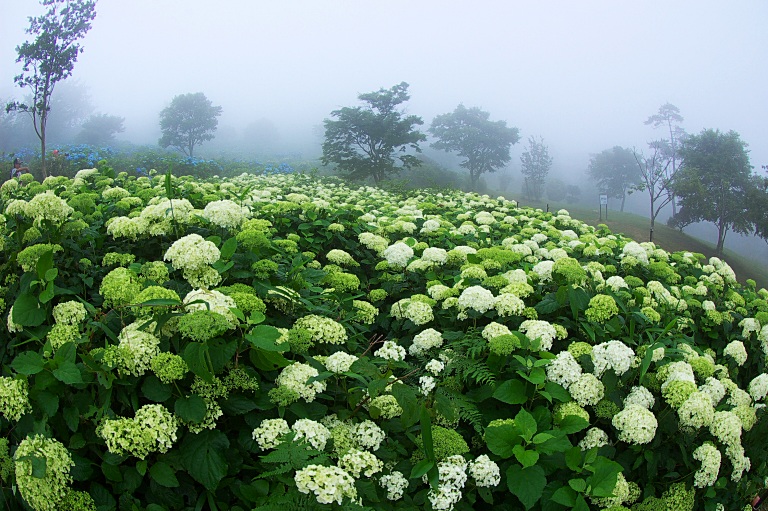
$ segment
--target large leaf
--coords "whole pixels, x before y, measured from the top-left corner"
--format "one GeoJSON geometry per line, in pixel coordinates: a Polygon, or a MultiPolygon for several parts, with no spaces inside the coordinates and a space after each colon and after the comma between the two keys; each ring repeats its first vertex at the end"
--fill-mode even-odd
{"type": "Polygon", "coordinates": [[[544,488],[547,482],[543,468],[537,465],[524,468],[517,465],[513,465],[506,471],[507,481],[507,485],[510,491],[519,499],[526,509],[531,509],[541,497],[544,488]]]}
{"type": "Polygon", "coordinates": [[[194,479],[202,484],[210,491],[215,490],[220,482],[226,474],[228,467],[224,453],[230,446],[230,442],[223,432],[215,430],[205,430],[198,434],[187,434],[180,447],[181,459],[185,469],[194,479]]]}
{"type": "Polygon", "coordinates": [[[196,423],[200,423],[204,418],[207,413],[207,407],[204,399],[196,394],[193,394],[189,396],[178,398],[175,403],[174,408],[175,414],[185,421],[196,423]]]}
{"type": "Polygon", "coordinates": [[[403,410],[403,414],[401,416],[401,421],[404,427],[409,427],[416,423],[419,419],[419,409],[416,394],[410,386],[405,384],[394,384],[391,391],[398,403],[403,410]]]}
{"type": "Polygon", "coordinates": [[[531,414],[522,408],[515,417],[515,425],[523,438],[524,438],[526,442],[530,442],[532,438],[536,433],[537,429],[537,422],[531,414]]]}
{"type": "Polygon", "coordinates": [[[220,258],[225,261],[229,261],[236,251],[237,247],[237,241],[235,237],[233,237],[226,240],[222,246],[220,250],[220,258]]]}
{"type": "Polygon", "coordinates": [[[165,487],[173,488],[179,486],[178,480],[172,467],[161,461],[159,461],[152,465],[149,470],[151,478],[158,484],[165,487]]]}
{"type": "Polygon", "coordinates": [[[40,307],[39,299],[33,294],[28,292],[19,294],[13,305],[12,316],[12,321],[17,324],[23,326],[39,326],[46,320],[47,314],[45,309],[40,307]]]}
{"type": "Polygon", "coordinates": [[[528,399],[526,391],[526,385],[522,381],[515,379],[505,381],[500,385],[496,389],[493,393],[493,397],[498,400],[508,404],[524,404],[528,399]]]}
{"type": "Polygon", "coordinates": [[[616,485],[618,474],[624,469],[621,465],[600,455],[591,465],[587,467],[593,474],[587,478],[587,484],[589,488],[589,494],[598,497],[609,497],[613,495],[613,491],[616,485]]]}
{"type": "Polygon", "coordinates": [[[52,371],[52,373],[56,379],[66,384],[74,384],[83,383],[82,375],[78,367],[72,362],[66,361],[57,368],[52,371]]]}
{"type": "Polygon", "coordinates": [[[502,424],[486,428],[485,433],[485,440],[490,451],[503,458],[511,458],[514,454],[514,447],[522,443],[522,439],[518,430],[513,424],[502,424]]]}
{"type": "Polygon", "coordinates": [[[283,343],[277,344],[276,341],[281,337],[281,333],[274,327],[266,325],[257,325],[250,333],[245,335],[245,337],[252,345],[265,351],[282,352],[288,351],[289,347],[288,343],[283,343]]]}
{"type": "Polygon", "coordinates": [[[10,366],[17,372],[28,376],[39,373],[44,369],[45,361],[39,353],[32,351],[26,351],[16,356],[10,366]]]}

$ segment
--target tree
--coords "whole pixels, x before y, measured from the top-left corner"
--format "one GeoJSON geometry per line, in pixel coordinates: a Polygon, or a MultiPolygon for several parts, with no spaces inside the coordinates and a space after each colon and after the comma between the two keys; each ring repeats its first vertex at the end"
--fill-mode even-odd
{"type": "Polygon", "coordinates": [[[651,151],[647,156],[633,148],[633,153],[641,178],[641,183],[634,188],[648,192],[650,201],[650,230],[649,241],[653,242],[653,234],[656,218],[662,209],[673,200],[672,183],[672,177],[668,171],[671,164],[671,160],[663,146],[663,142],[655,141],[648,144],[651,151]]]}
{"type": "MultiPolygon", "coordinates": [[[[685,138],[686,134],[684,130],[680,125],[684,119],[680,114],[679,109],[674,105],[670,103],[666,103],[659,107],[658,113],[648,117],[644,124],[651,125],[655,128],[664,127],[669,131],[669,139],[663,139],[666,143],[659,146],[667,152],[667,157],[672,161],[668,171],[670,177],[674,177],[679,167],[678,151],[681,141],[685,138]]],[[[671,201],[673,209],[673,217],[676,213],[676,201],[673,194],[671,201]]]]}
{"type": "MultiPolygon", "coordinates": [[[[749,219],[752,224],[754,234],[759,237],[768,242],[768,178],[756,176],[752,176],[752,185],[749,190],[746,199],[748,206],[748,215],[749,219]]],[[[763,170],[768,167],[762,166],[763,170]]]]}
{"type": "Polygon", "coordinates": [[[324,119],[325,137],[322,146],[323,153],[321,159],[323,165],[336,164],[339,171],[354,180],[372,178],[376,184],[403,169],[408,170],[419,166],[421,162],[415,155],[406,154],[409,149],[417,152],[421,152],[418,144],[427,138],[414,127],[423,124],[422,118],[414,115],[406,115],[396,107],[408,100],[408,83],[403,82],[388,89],[381,88],[377,91],[358,95],[358,99],[365,103],[365,106],[345,107],[331,112],[331,116],[337,120],[324,119]],[[396,153],[404,153],[397,157],[396,153]]]}
{"type": "Polygon", "coordinates": [[[505,121],[489,121],[490,114],[476,107],[467,108],[460,104],[453,112],[440,115],[433,120],[429,132],[438,140],[430,145],[437,149],[455,152],[464,159],[459,166],[469,170],[472,190],[476,189],[478,179],[483,173],[495,171],[503,167],[511,160],[510,151],[511,146],[519,141],[519,132],[517,128],[508,128],[505,121]]]}
{"type": "Polygon", "coordinates": [[[78,56],[83,50],[78,41],[84,37],[91,27],[91,22],[95,17],[95,0],[41,0],[41,4],[48,7],[48,12],[38,17],[29,17],[30,26],[25,33],[37,36],[33,42],[26,42],[16,47],[17,57],[16,62],[22,62],[22,72],[13,79],[20,88],[29,88],[32,96],[30,104],[11,102],[5,109],[27,112],[31,115],[34,128],[41,145],[41,163],[43,176],[47,178],[46,165],[46,131],[49,113],[51,109],[51,100],[56,84],[70,76],[78,56]]]}
{"type": "Polygon", "coordinates": [[[125,119],[117,116],[105,114],[97,114],[89,117],[82,125],[81,130],[77,137],[78,141],[83,143],[100,146],[101,145],[108,145],[114,141],[115,134],[125,132],[123,124],[125,119]]]}
{"type": "Polygon", "coordinates": [[[588,173],[591,179],[596,182],[599,192],[607,195],[612,198],[621,199],[621,211],[624,211],[626,195],[641,183],[641,176],[633,152],[617,145],[610,149],[606,149],[599,153],[592,155],[588,169],[588,173]]]}
{"type": "Polygon", "coordinates": [[[170,105],[160,112],[160,126],[163,134],[159,141],[159,145],[164,148],[174,147],[180,150],[189,157],[193,156],[194,147],[214,138],[214,134],[218,125],[218,117],[222,112],[222,106],[213,106],[202,92],[178,95],[174,97],[170,105]]]}
{"type": "Polygon", "coordinates": [[[752,177],[747,144],[740,139],[739,134],[733,131],[722,133],[718,130],[705,129],[698,135],[687,137],[679,149],[685,163],[679,171],[674,183],[674,189],[680,205],[680,210],[672,219],[673,225],[687,225],[694,222],[705,221],[714,223],[718,229],[717,254],[722,255],[726,235],[731,230],[744,234],[750,232],[752,225],[749,215],[749,204],[745,199],[755,185],[752,177]]]}
{"type": "Polygon", "coordinates": [[[548,147],[544,144],[542,136],[538,141],[532,135],[528,140],[528,148],[521,156],[521,172],[524,177],[524,188],[527,199],[539,200],[543,195],[546,178],[552,165],[552,158],[548,152],[548,147]]]}

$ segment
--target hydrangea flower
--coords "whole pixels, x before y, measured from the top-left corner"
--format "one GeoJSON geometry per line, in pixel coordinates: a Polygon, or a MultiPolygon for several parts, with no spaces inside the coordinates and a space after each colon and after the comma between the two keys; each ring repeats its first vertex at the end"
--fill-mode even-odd
{"type": "Polygon", "coordinates": [[[701,466],[694,476],[694,486],[698,488],[702,488],[713,485],[716,481],[718,476],[721,463],[721,454],[717,447],[711,443],[707,442],[696,449],[693,453],[693,458],[701,462],[701,466]]]}
{"type": "Polygon", "coordinates": [[[592,427],[587,432],[585,436],[578,444],[579,448],[583,451],[589,450],[595,447],[601,447],[610,443],[607,433],[601,429],[596,427],[592,427]]]}
{"type": "MultiPolygon", "coordinates": [[[[308,419],[298,419],[291,428],[295,433],[294,441],[299,441],[304,440],[313,448],[319,451],[324,450],[327,442],[331,436],[330,431],[321,423],[308,419]]],[[[255,429],[254,431],[254,439],[255,437],[255,429]]]]}
{"type": "Polygon", "coordinates": [[[598,403],[604,396],[605,390],[603,383],[594,375],[590,373],[584,373],[568,387],[568,390],[574,400],[581,406],[594,405],[598,403]]]}
{"type": "Polygon", "coordinates": [[[370,477],[379,472],[383,469],[383,462],[370,452],[364,451],[357,449],[350,449],[338,460],[338,466],[356,478],[363,476],[370,477]]]}
{"type": "Polygon", "coordinates": [[[228,230],[232,230],[241,226],[245,220],[251,216],[249,208],[242,207],[230,200],[220,200],[207,203],[201,215],[204,218],[213,224],[228,230]]]}
{"type": "Polygon", "coordinates": [[[129,454],[143,460],[147,455],[153,452],[166,453],[177,439],[176,434],[178,427],[177,419],[162,405],[156,404],[154,405],[145,405],[136,411],[134,418],[105,419],[97,429],[97,433],[105,442],[109,452],[120,455],[129,454]]]}
{"type": "Polygon", "coordinates": [[[265,450],[273,448],[280,444],[282,436],[289,433],[291,429],[286,421],[280,417],[276,419],[267,419],[262,421],[259,426],[253,430],[252,437],[261,449],[265,450]]]}
{"type": "Polygon", "coordinates": [[[331,344],[340,344],[345,343],[348,337],[344,326],[330,318],[317,315],[307,315],[297,320],[294,324],[294,328],[306,329],[310,333],[312,342],[317,342],[331,344]]]}
{"type": "Polygon", "coordinates": [[[61,503],[69,491],[69,485],[73,482],[69,470],[75,465],[69,452],[64,445],[57,440],[39,435],[27,437],[21,441],[14,455],[14,469],[17,487],[21,496],[30,507],[36,511],[58,511],[61,503]],[[45,460],[45,471],[43,477],[37,477],[33,468],[32,458],[41,458],[45,460]]]}
{"type": "Polygon", "coordinates": [[[306,494],[314,494],[318,503],[323,504],[330,504],[334,502],[341,505],[344,498],[357,499],[357,493],[354,484],[354,478],[341,468],[334,466],[326,466],[313,464],[296,471],[294,478],[299,492],[306,494]]]}
{"type": "Polygon", "coordinates": [[[16,379],[8,377],[0,376],[0,413],[9,421],[17,421],[26,413],[32,410],[29,400],[28,389],[28,383],[26,379],[16,379]]]}
{"type": "Polygon", "coordinates": [[[276,384],[279,386],[296,393],[298,397],[303,399],[307,402],[312,402],[318,393],[323,392],[326,388],[326,381],[315,381],[308,384],[306,381],[320,373],[310,365],[297,362],[294,363],[286,367],[281,371],[276,380],[276,384]]]}
{"type": "Polygon", "coordinates": [[[458,299],[459,308],[465,310],[471,309],[480,313],[484,313],[493,308],[495,305],[496,300],[492,292],[480,286],[470,286],[462,291],[462,292],[458,299]]]}
{"type": "Polygon", "coordinates": [[[404,360],[406,353],[405,349],[393,341],[388,340],[383,343],[382,347],[377,350],[374,355],[384,359],[398,362],[404,360]]]}
{"type": "Polygon", "coordinates": [[[414,256],[414,252],[412,248],[403,242],[398,242],[384,249],[381,255],[382,255],[390,266],[397,268],[405,268],[408,264],[409,260],[414,256]]]}
{"type": "Polygon", "coordinates": [[[629,405],[613,417],[612,424],[618,431],[619,440],[633,444],[645,444],[650,442],[654,438],[658,424],[656,417],[650,410],[638,405],[629,405]]]}
{"type": "Polygon", "coordinates": [[[500,470],[497,464],[486,455],[481,455],[469,463],[469,474],[475,481],[476,487],[489,487],[496,486],[501,482],[500,470]]]}
{"type": "Polygon", "coordinates": [[[608,342],[599,344],[593,347],[591,356],[594,366],[594,372],[599,378],[608,368],[613,369],[617,376],[620,376],[630,369],[635,356],[635,354],[633,350],[620,341],[614,340],[608,342]]]}
{"type": "Polygon", "coordinates": [[[434,329],[430,328],[421,332],[415,336],[409,349],[409,353],[414,356],[420,356],[427,352],[428,350],[442,346],[443,342],[443,337],[441,333],[434,329]]]}
{"type": "Polygon", "coordinates": [[[524,333],[531,340],[540,339],[540,349],[546,351],[551,349],[555,338],[557,337],[557,331],[553,325],[546,321],[538,320],[526,320],[521,323],[519,330],[524,333]]]}
{"type": "Polygon", "coordinates": [[[393,501],[399,500],[404,494],[409,485],[408,481],[400,471],[394,471],[390,474],[382,475],[379,481],[380,486],[387,491],[387,499],[393,501]]]}
{"type": "Polygon", "coordinates": [[[729,343],[725,348],[723,352],[724,355],[729,356],[735,361],[738,366],[743,366],[746,361],[748,357],[746,349],[743,342],[738,340],[734,340],[729,343]]]}
{"type": "Polygon", "coordinates": [[[582,368],[573,356],[569,351],[562,351],[556,355],[554,359],[551,359],[545,368],[548,381],[551,381],[560,385],[567,389],[575,382],[578,381],[582,374],[582,368]]]}
{"type": "Polygon", "coordinates": [[[348,372],[354,362],[358,360],[357,356],[349,354],[345,352],[340,351],[335,353],[334,353],[326,358],[324,363],[329,372],[338,374],[341,373],[348,372]]]}

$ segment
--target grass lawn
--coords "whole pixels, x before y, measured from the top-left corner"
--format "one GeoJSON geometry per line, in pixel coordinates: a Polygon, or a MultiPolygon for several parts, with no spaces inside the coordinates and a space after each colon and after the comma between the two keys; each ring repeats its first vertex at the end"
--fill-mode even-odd
{"type": "MultiPolygon", "coordinates": [[[[649,234],[650,222],[648,218],[640,215],[625,212],[609,211],[607,221],[604,213],[601,221],[598,209],[592,208],[575,207],[571,205],[556,205],[550,204],[550,211],[556,211],[562,207],[568,210],[572,217],[591,225],[605,224],[615,233],[621,233],[639,242],[649,241],[649,234]]],[[[657,222],[654,228],[654,243],[667,251],[687,251],[701,253],[709,258],[715,255],[715,244],[687,235],[664,224],[657,222]]],[[[735,272],[738,280],[743,283],[750,278],[756,281],[758,289],[762,287],[768,288],[768,267],[726,249],[723,258],[732,268],[735,272]]],[[[527,202],[524,206],[546,209],[546,203],[538,204],[527,202]]]]}

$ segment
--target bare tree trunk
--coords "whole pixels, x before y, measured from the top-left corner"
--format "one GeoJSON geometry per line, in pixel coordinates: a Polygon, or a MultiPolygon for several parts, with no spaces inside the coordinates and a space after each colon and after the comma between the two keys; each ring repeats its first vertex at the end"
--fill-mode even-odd
{"type": "Polygon", "coordinates": [[[620,210],[622,212],[624,212],[624,209],[626,197],[626,192],[624,192],[622,196],[622,198],[620,210]]]}

